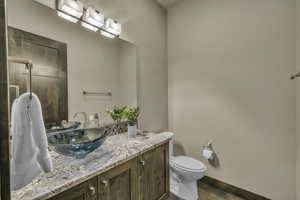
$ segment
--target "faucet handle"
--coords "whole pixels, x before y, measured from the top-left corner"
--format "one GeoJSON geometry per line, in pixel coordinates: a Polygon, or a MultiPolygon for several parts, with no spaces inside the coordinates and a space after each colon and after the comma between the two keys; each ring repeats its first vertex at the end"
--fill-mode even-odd
{"type": "Polygon", "coordinates": [[[76,112],[73,116],[73,118],[75,118],[80,114],[82,114],[86,119],[86,114],[87,116],[86,112],[76,112]]]}
{"type": "Polygon", "coordinates": [[[96,113],[92,115],[89,117],[90,122],[91,121],[96,119],[99,120],[100,118],[100,114],[98,113],[96,113]]]}
{"type": "Polygon", "coordinates": [[[76,118],[79,114],[83,115],[84,119],[83,128],[86,128],[88,123],[88,118],[86,112],[76,112],[73,117],[74,118],[76,118]]]}
{"type": "Polygon", "coordinates": [[[96,113],[92,115],[89,117],[89,122],[93,124],[97,127],[100,127],[100,114],[98,113],[96,113]]]}

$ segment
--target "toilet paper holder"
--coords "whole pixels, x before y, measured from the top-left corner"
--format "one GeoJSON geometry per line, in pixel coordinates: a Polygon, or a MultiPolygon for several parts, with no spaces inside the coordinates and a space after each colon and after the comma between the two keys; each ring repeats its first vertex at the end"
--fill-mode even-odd
{"type": "Polygon", "coordinates": [[[216,167],[214,168],[218,168],[220,165],[219,159],[218,156],[213,147],[213,142],[212,140],[210,141],[205,145],[203,145],[203,151],[202,149],[203,154],[207,154],[203,152],[206,151],[211,151],[210,156],[208,154],[209,157],[206,156],[206,158],[211,166],[216,167]]]}
{"type": "Polygon", "coordinates": [[[212,145],[212,141],[208,142],[205,146],[204,144],[202,152],[203,157],[207,159],[208,160],[213,160],[215,156],[215,152],[212,145]]]}
{"type": "Polygon", "coordinates": [[[213,150],[213,141],[209,141],[206,145],[203,145],[203,149],[208,149],[213,150]]]}

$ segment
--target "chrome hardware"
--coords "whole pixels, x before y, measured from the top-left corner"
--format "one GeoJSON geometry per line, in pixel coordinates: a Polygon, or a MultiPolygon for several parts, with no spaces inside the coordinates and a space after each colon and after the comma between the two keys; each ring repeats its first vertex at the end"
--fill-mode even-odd
{"type": "Polygon", "coordinates": [[[143,167],[144,166],[146,165],[146,161],[142,160],[141,159],[140,163],[143,167]]]}
{"type": "Polygon", "coordinates": [[[104,186],[105,187],[109,186],[108,185],[108,181],[106,180],[102,180],[101,182],[104,186]]]}
{"type": "Polygon", "coordinates": [[[212,149],[213,143],[212,139],[211,141],[210,141],[205,145],[203,145],[203,149],[212,149]]]}
{"type": "Polygon", "coordinates": [[[299,72],[295,74],[290,77],[291,80],[292,78],[292,80],[296,78],[300,77],[300,72],[299,72]]]}
{"type": "Polygon", "coordinates": [[[98,129],[100,126],[100,114],[98,113],[96,113],[92,115],[89,117],[89,125],[92,125],[97,127],[98,129]]]}
{"type": "Polygon", "coordinates": [[[88,120],[87,113],[85,112],[76,112],[73,117],[74,118],[76,118],[79,114],[83,115],[84,119],[83,128],[87,128],[88,124],[88,120]]]}
{"type": "Polygon", "coordinates": [[[100,114],[98,113],[96,113],[88,117],[87,113],[85,112],[76,112],[73,117],[74,118],[75,118],[79,115],[82,115],[84,117],[83,128],[88,128],[92,126],[92,124],[94,128],[95,127],[99,128],[100,126],[100,114]]]}
{"type": "Polygon", "coordinates": [[[89,188],[90,191],[92,196],[96,194],[96,190],[94,186],[90,185],[89,188]]]}

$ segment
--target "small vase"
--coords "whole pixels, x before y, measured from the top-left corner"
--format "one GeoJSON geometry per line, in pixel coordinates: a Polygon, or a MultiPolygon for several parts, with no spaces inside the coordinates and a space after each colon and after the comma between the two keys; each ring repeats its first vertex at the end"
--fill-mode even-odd
{"type": "Polygon", "coordinates": [[[135,137],[137,134],[137,126],[135,125],[132,126],[128,124],[128,136],[131,137],[135,137]]]}

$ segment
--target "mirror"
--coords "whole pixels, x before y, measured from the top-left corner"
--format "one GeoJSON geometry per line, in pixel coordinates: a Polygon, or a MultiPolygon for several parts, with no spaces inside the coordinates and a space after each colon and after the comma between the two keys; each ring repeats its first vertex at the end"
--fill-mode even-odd
{"type": "MultiPolygon", "coordinates": [[[[53,9],[54,1],[38,1],[45,5],[29,0],[10,0],[8,3],[8,22],[9,26],[8,35],[9,56],[26,58],[33,61],[32,78],[32,90],[39,98],[41,102],[43,111],[43,115],[46,126],[50,127],[64,120],[74,121],[73,120],[84,122],[80,115],[74,119],[74,114],[78,112],[85,112],[89,115],[96,113],[100,113],[100,124],[107,124],[112,123],[111,117],[104,112],[114,106],[137,106],[137,65],[136,46],[119,38],[112,39],[104,37],[98,32],[92,32],[82,27],[79,23],[75,24],[58,17],[53,9]],[[18,13],[17,18],[15,13],[18,13]]],[[[10,87],[10,93],[11,103],[19,95],[27,91],[27,73],[25,68],[21,64],[9,63],[10,87]]],[[[116,8],[116,4],[106,1],[86,0],[82,2],[86,5],[94,5],[96,9],[100,8],[104,15],[114,18],[118,18],[122,11],[113,13],[111,7],[116,8]]]]}

